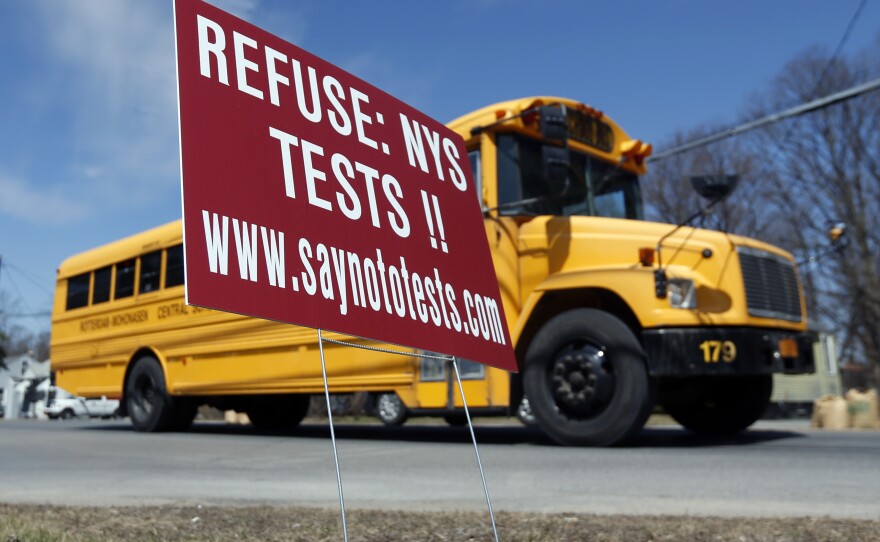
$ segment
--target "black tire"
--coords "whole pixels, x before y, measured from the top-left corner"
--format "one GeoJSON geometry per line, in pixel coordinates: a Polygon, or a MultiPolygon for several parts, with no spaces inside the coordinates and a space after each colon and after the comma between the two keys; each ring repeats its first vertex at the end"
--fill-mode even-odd
{"type": "Polygon", "coordinates": [[[644,354],[635,335],[623,322],[608,313],[592,309],[575,309],[560,314],[548,321],[535,337],[526,354],[524,376],[525,393],[538,425],[549,437],[560,444],[583,446],[611,446],[625,441],[641,429],[651,412],[654,402],[653,386],[647,371],[644,354]]]}
{"type": "Polygon", "coordinates": [[[197,413],[199,404],[193,398],[174,398],[175,410],[174,417],[169,428],[174,431],[187,431],[192,425],[197,413]]]}
{"type": "Polygon", "coordinates": [[[132,424],[137,431],[146,432],[156,432],[165,431],[171,428],[175,413],[174,402],[167,392],[163,370],[155,358],[146,356],[138,359],[134,364],[127,379],[125,392],[127,410],[132,424]]]}
{"type": "Polygon", "coordinates": [[[688,430],[701,435],[712,436],[729,436],[743,431],[760,418],[767,409],[772,391],[772,374],[735,377],[702,377],[683,379],[664,386],[662,405],[669,415],[688,430]]]}
{"type": "Polygon", "coordinates": [[[537,425],[537,421],[535,417],[527,397],[523,397],[516,411],[516,417],[522,424],[528,427],[533,427],[537,425]]]}
{"type": "Polygon", "coordinates": [[[68,420],[72,419],[76,417],[76,415],[74,411],[70,409],[66,409],[61,412],[60,417],[60,418],[64,420],[68,420]]]}
{"type": "Polygon", "coordinates": [[[378,419],[384,424],[388,426],[401,426],[407,419],[409,414],[404,404],[396,393],[391,392],[389,393],[383,393],[378,395],[375,400],[375,413],[378,419]]]}
{"type": "Polygon", "coordinates": [[[270,395],[253,397],[246,409],[251,424],[257,429],[263,431],[278,431],[291,430],[300,424],[308,412],[311,399],[309,395],[299,394],[289,394],[285,395],[270,395]]]}
{"type": "Polygon", "coordinates": [[[453,427],[461,427],[467,425],[468,421],[465,412],[456,413],[444,415],[443,417],[447,424],[453,427]]]}

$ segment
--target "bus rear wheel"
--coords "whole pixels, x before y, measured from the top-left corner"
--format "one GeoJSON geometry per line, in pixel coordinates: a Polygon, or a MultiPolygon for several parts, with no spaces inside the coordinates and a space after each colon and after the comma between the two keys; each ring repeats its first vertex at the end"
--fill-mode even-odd
{"type": "Polygon", "coordinates": [[[302,394],[287,394],[285,395],[270,395],[253,397],[245,410],[252,425],[257,429],[263,431],[280,431],[293,429],[300,424],[308,412],[311,396],[302,394]]]}
{"type": "Polygon", "coordinates": [[[538,425],[547,435],[560,444],[584,446],[608,446],[617,444],[631,437],[641,429],[650,414],[654,401],[653,386],[648,374],[642,349],[633,332],[620,320],[611,314],[593,309],[575,309],[560,314],[548,321],[535,337],[526,354],[524,376],[525,394],[538,425]]]}
{"type": "Polygon", "coordinates": [[[403,402],[395,392],[389,392],[378,395],[375,399],[375,404],[374,409],[376,415],[382,423],[388,426],[399,426],[405,423],[409,414],[403,402]]]}
{"type": "Polygon", "coordinates": [[[155,358],[147,356],[138,359],[134,364],[127,379],[125,392],[127,410],[132,424],[137,431],[146,432],[156,432],[168,430],[174,421],[175,417],[174,402],[167,392],[165,382],[164,374],[160,364],[155,358]]]}
{"type": "Polygon", "coordinates": [[[673,419],[687,429],[697,434],[709,436],[729,436],[743,431],[759,419],[768,407],[772,391],[772,374],[734,377],[695,377],[672,382],[663,386],[662,406],[673,419]]]}

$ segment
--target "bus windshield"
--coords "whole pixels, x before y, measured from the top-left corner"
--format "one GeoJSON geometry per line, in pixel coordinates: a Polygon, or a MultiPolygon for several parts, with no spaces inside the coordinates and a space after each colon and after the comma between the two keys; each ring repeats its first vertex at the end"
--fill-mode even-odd
{"type": "Polygon", "coordinates": [[[497,137],[498,175],[498,199],[499,213],[506,216],[517,215],[595,216],[634,219],[643,219],[641,199],[637,175],[620,169],[613,164],[574,150],[569,150],[570,174],[564,194],[554,194],[544,178],[540,141],[513,133],[499,133],[497,137]]]}

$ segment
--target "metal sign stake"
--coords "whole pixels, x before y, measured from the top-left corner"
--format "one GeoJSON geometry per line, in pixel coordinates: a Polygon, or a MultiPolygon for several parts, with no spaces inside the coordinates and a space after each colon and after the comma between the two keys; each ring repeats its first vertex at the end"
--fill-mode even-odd
{"type": "Polygon", "coordinates": [[[323,343],[322,329],[317,329],[322,370],[325,393],[325,397],[331,437],[337,480],[344,540],[348,542],[348,537],[345,512],[343,489],[336,442],[329,391],[323,343]]]}
{"type": "Polygon", "coordinates": [[[471,419],[466,401],[459,369],[456,358],[452,357],[452,364],[455,371],[460,393],[472,440],[486,500],[495,539],[496,542],[500,542],[487,484],[481,461],[477,443],[471,419]]]}

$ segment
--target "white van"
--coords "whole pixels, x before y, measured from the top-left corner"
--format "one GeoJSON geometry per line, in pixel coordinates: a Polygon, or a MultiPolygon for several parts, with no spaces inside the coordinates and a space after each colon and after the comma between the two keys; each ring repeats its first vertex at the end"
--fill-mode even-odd
{"type": "Polygon", "coordinates": [[[54,398],[45,409],[46,415],[51,419],[69,419],[81,417],[91,417],[110,418],[118,415],[119,401],[115,399],[109,399],[104,396],[100,398],[86,398],[74,396],[62,388],[55,388],[54,398]]]}

